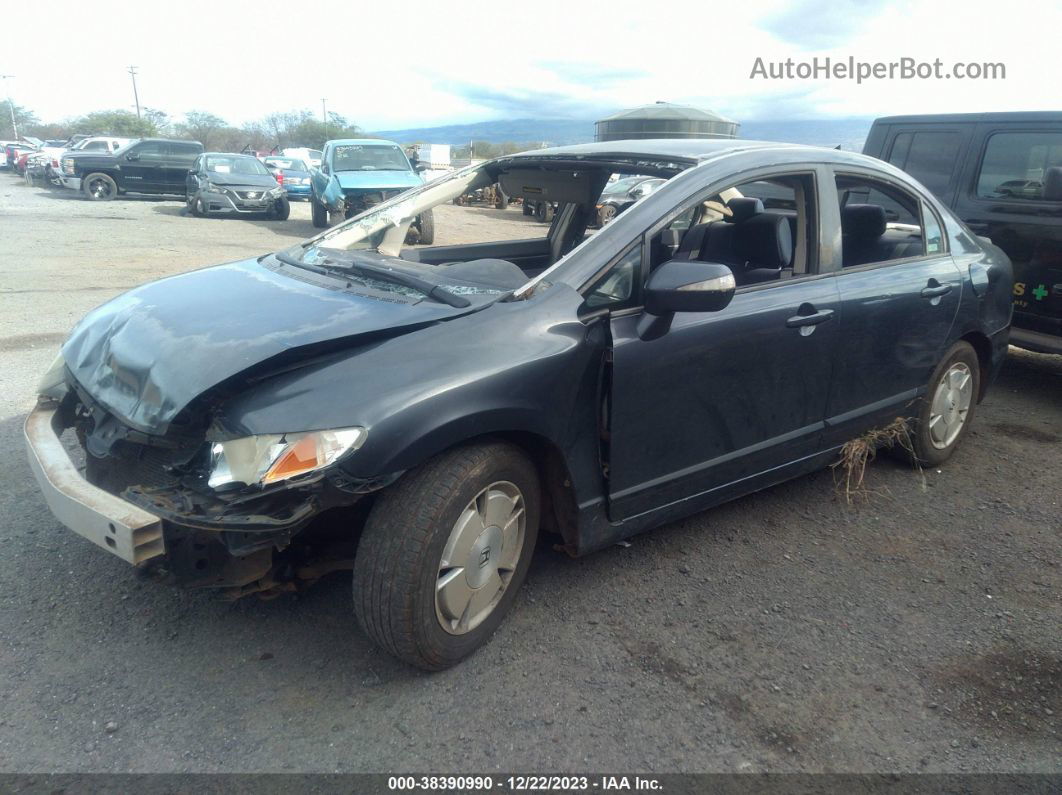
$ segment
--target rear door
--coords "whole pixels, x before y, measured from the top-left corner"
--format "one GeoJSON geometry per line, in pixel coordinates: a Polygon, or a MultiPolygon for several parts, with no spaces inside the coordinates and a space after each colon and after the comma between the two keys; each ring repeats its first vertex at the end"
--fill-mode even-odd
{"type": "Polygon", "coordinates": [[[1002,126],[986,123],[979,128],[978,145],[967,169],[955,208],[958,214],[975,233],[988,237],[1008,254],[1014,266],[1014,326],[1055,336],[1062,334],[1062,195],[1045,188],[1047,169],[1062,167],[1062,129],[1057,125],[1014,125],[1002,126]]]}
{"type": "Polygon", "coordinates": [[[957,123],[956,124],[890,125],[883,149],[881,159],[903,170],[920,182],[941,201],[950,206],[955,197],[965,152],[971,138],[971,124],[957,123]]]}
{"type": "Polygon", "coordinates": [[[200,144],[179,142],[168,142],[165,162],[163,168],[166,192],[184,194],[188,175],[202,150],[200,144]]]}
{"type": "Polygon", "coordinates": [[[911,402],[923,391],[949,343],[962,292],[962,273],[951,258],[940,219],[924,199],[884,174],[847,168],[836,171],[836,195],[832,200],[842,231],[842,256],[837,277],[841,305],[837,356],[827,412],[824,442],[827,446],[841,444],[868,429],[908,414],[911,402]],[[882,231],[865,222],[875,207],[882,209],[882,231]]]}

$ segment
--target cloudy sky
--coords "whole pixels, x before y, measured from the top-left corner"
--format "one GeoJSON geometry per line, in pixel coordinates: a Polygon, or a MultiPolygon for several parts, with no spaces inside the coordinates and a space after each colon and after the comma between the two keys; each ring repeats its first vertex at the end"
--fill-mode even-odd
{"type": "Polygon", "coordinates": [[[181,0],[104,4],[79,0],[52,0],[31,13],[5,17],[0,73],[15,75],[4,85],[16,103],[30,107],[45,121],[103,108],[133,107],[127,65],[137,65],[141,103],[178,116],[190,109],[207,110],[238,124],[277,110],[306,108],[320,113],[321,102],[369,130],[527,117],[595,118],[620,108],[659,100],[695,104],[740,120],[864,116],[911,112],[1058,109],[1062,62],[1058,54],[1062,7],[1056,0],[811,0],[714,3],[686,0],[543,3],[444,0],[395,2],[318,0],[312,3],[181,0]],[[923,61],[1004,63],[1006,80],[798,80],[750,79],[755,61],[807,61],[814,57],[888,62],[907,57],[923,61]],[[12,18],[27,32],[11,31],[12,18]]]}

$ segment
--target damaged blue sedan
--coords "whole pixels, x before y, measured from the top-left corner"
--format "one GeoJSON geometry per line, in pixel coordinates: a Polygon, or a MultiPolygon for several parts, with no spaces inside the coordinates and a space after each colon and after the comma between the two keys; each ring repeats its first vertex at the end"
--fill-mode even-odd
{"type": "Polygon", "coordinates": [[[900,419],[910,428],[911,453],[925,465],[941,465],[962,441],[1006,351],[1011,313],[1011,263],[999,249],[973,235],[925,188],[887,163],[842,151],[734,140],[641,140],[536,150],[471,166],[382,202],[291,249],[145,284],[95,310],[77,325],[40,385],[40,399],[24,426],[30,461],[51,510],[71,530],[163,580],[235,596],[296,591],[331,571],[352,569],[355,616],[374,642],[413,665],[432,670],[452,665],[486,642],[513,605],[540,534],[548,532],[572,555],[582,555],[668,522],[828,465],[847,440],[900,419]],[[498,184],[508,196],[555,203],[559,210],[543,237],[409,248],[406,234],[416,218],[471,191],[498,184]],[[650,175],[667,181],[598,232],[588,232],[601,191],[614,175],[650,175]]]}

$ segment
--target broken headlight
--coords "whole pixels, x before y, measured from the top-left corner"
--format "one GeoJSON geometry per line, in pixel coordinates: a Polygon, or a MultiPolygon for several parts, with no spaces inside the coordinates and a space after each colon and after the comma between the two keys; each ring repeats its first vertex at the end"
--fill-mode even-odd
{"type": "Polygon", "coordinates": [[[265,485],[314,471],[333,463],[346,453],[356,450],[364,443],[367,433],[364,428],[355,427],[343,429],[311,432],[305,433],[252,436],[211,444],[211,470],[207,484],[213,488],[233,483],[252,485],[265,485]]]}

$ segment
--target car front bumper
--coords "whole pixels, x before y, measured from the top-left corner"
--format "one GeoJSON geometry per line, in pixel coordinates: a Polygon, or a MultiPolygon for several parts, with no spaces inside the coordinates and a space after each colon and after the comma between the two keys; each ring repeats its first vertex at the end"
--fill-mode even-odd
{"type": "Polygon", "coordinates": [[[81,187],[81,178],[63,174],[59,174],[58,177],[59,183],[64,187],[79,191],[81,187]]]}
{"type": "Polygon", "coordinates": [[[56,406],[41,404],[30,413],[24,425],[24,437],[31,467],[48,505],[55,517],[71,530],[130,563],[138,566],[165,554],[162,519],[123,499],[107,492],[89,483],[71,460],[61,440],[56,406]]]}
{"type": "Polygon", "coordinates": [[[203,202],[209,212],[221,214],[232,213],[247,214],[268,212],[273,206],[284,194],[277,196],[266,195],[260,198],[248,199],[227,193],[223,194],[214,192],[204,191],[202,195],[203,202]]]}

